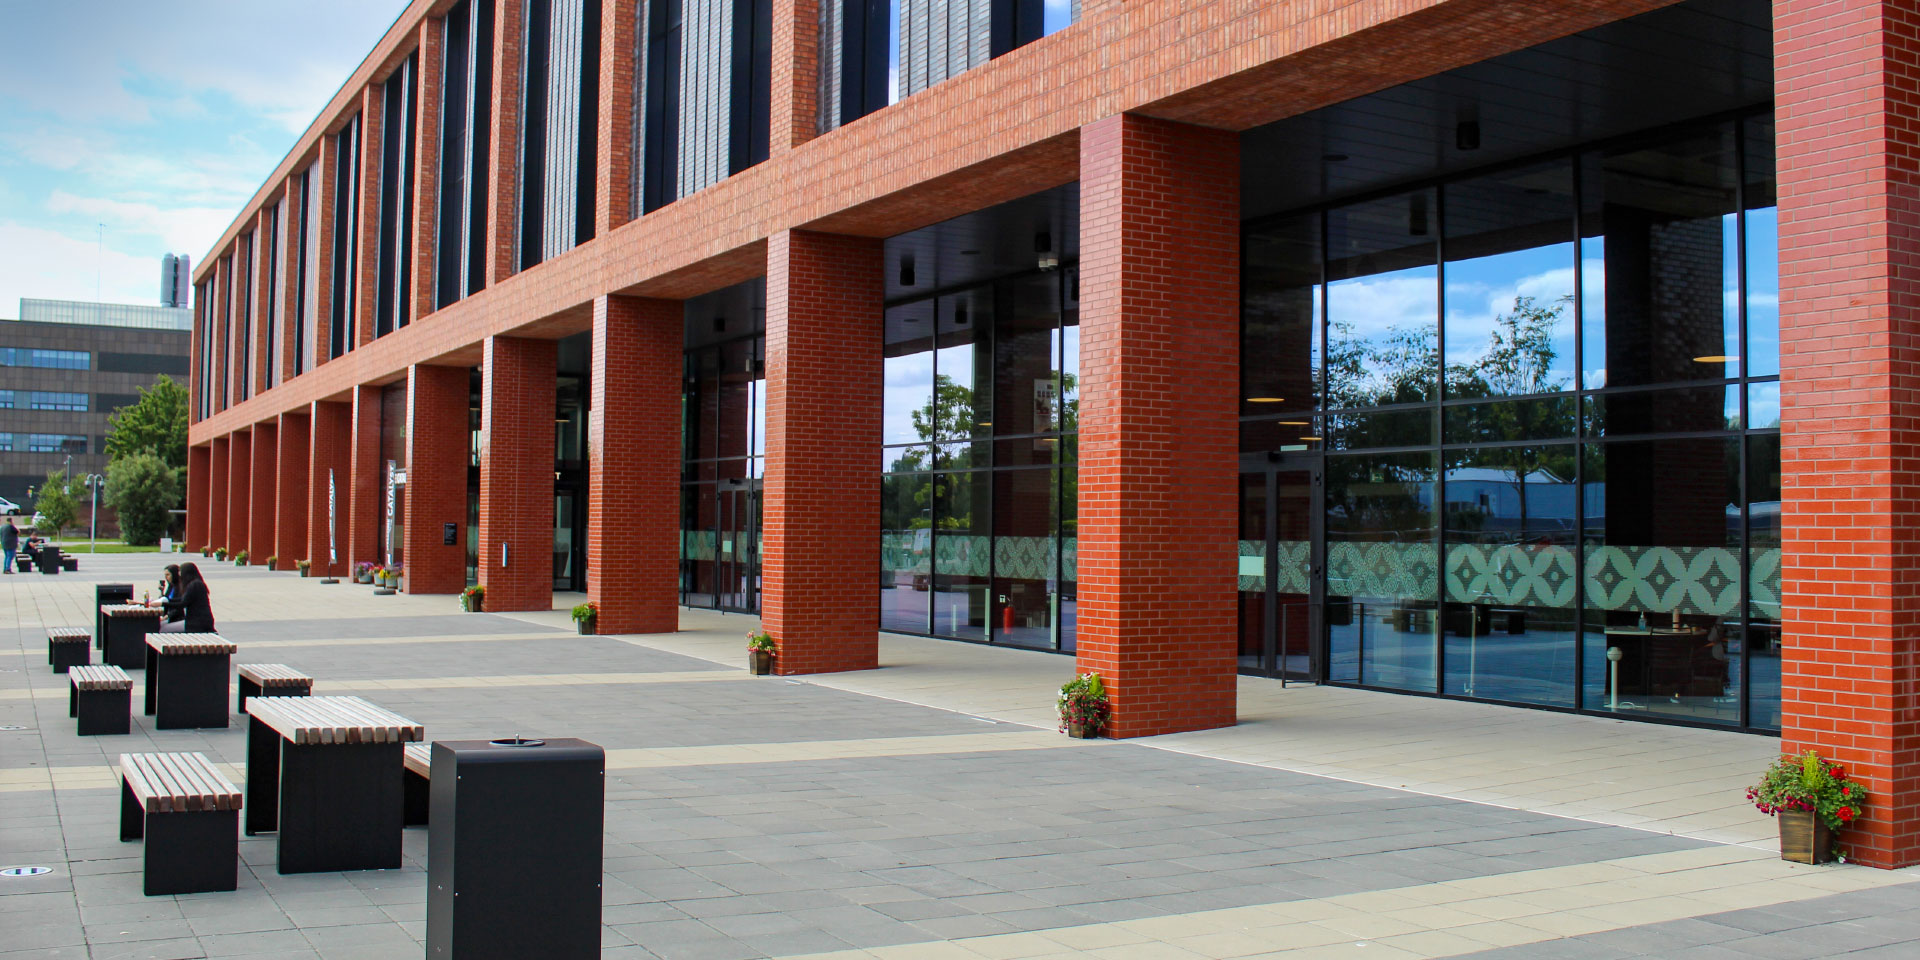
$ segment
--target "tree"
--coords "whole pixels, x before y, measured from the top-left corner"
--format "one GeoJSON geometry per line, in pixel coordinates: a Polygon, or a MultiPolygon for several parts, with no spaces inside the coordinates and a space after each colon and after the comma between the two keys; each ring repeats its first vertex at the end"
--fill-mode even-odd
{"type": "Polygon", "coordinates": [[[121,408],[109,417],[110,431],[106,441],[106,452],[113,461],[144,452],[154,454],[166,465],[177,470],[185,468],[188,431],[187,389],[168,376],[160,375],[151,388],[140,388],[140,399],[134,404],[121,408]]]}
{"type": "Polygon", "coordinates": [[[105,503],[117,512],[123,540],[132,545],[150,545],[156,543],[167,527],[170,511],[181,497],[178,472],[153,454],[144,452],[124,456],[112,461],[107,468],[105,503]]]}
{"type": "Polygon", "coordinates": [[[77,510],[67,478],[58,472],[49,472],[42,487],[35,507],[41,519],[36,528],[42,533],[51,536],[56,536],[74,521],[77,510]]]}

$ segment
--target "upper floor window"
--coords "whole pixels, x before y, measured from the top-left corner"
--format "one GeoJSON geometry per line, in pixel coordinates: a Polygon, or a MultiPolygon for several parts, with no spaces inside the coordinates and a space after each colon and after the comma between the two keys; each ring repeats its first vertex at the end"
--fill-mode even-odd
{"type": "Polygon", "coordinates": [[[36,410],[86,411],[88,407],[88,395],[84,393],[74,393],[43,391],[33,391],[30,395],[30,408],[36,410]]]}
{"type": "Polygon", "coordinates": [[[86,351],[80,351],[28,348],[8,348],[0,348],[0,366],[8,366],[61,369],[88,370],[90,365],[90,354],[86,351]]]}
{"type": "Polygon", "coordinates": [[[83,436],[52,434],[29,434],[27,452],[48,453],[86,454],[88,446],[87,438],[83,436]]]}

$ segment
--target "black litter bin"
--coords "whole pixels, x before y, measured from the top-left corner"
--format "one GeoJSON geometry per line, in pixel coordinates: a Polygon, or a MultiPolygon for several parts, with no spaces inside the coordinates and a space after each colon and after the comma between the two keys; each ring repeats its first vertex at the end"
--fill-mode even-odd
{"type": "Polygon", "coordinates": [[[599,957],[600,939],[605,756],[602,747],[579,739],[439,741],[431,749],[427,932],[428,960],[542,957],[547,960],[599,957]]]}
{"type": "Polygon", "coordinates": [[[96,584],[96,597],[94,606],[96,617],[96,627],[93,635],[96,648],[104,651],[107,632],[107,619],[100,609],[103,605],[117,605],[131,603],[134,595],[133,584],[115,583],[96,584]]]}
{"type": "Polygon", "coordinates": [[[36,561],[43,575],[56,575],[61,572],[60,553],[59,547],[50,544],[39,548],[36,561]]]}

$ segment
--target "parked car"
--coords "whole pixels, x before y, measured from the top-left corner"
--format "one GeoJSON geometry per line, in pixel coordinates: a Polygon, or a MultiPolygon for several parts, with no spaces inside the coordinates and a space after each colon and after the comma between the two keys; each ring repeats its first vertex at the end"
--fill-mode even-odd
{"type": "Polygon", "coordinates": [[[0,496],[0,515],[11,516],[17,516],[25,512],[19,504],[0,496]]]}

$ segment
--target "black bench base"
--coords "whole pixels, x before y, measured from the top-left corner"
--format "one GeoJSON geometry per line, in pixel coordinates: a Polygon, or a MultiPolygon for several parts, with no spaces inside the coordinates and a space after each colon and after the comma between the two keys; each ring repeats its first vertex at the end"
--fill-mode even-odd
{"type": "Polygon", "coordinates": [[[125,670],[140,670],[145,668],[147,647],[145,640],[147,635],[156,631],[159,624],[157,617],[138,616],[134,617],[108,617],[103,649],[103,663],[118,666],[125,670]]]}
{"type": "Polygon", "coordinates": [[[246,702],[249,697],[269,696],[278,697],[311,695],[311,684],[288,686],[277,685],[267,689],[271,692],[263,693],[263,687],[242,675],[237,680],[238,690],[236,712],[246,716],[246,702]]]}
{"type": "Polygon", "coordinates": [[[52,666],[52,672],[65,675],[72,666],[91,665],[91,650],[88,643],[67,643],[49,644],[49,661],[52,666]]]}
{"type": "Polygon", "coordinates": [[[230,656],[226,654],[159,655],[149,646],[146,661],[144,712],[155,717],[156,729],[227,728],[231,721],[225,707],[230,656]]]}
{"type": "Polygon", "coordinates": [[[430,824],[431,786],[429,778],[420,776],[412,770],[403,768],[403,826],[425,826],[430,824]]]}
{"type": "Polygon", "coordinates": [[[257,718],[249,718],[244,833],[277,832],[278,872],[282,874],[399,868],[402,864],[402,754],[401,743],[295,745],[257,718]]]}
{"type": "Polygon", "coordinates": [[[143,894],[153,896],[205,892],[230,891],[237,889],[238,839],[238,810],[152,813],[143,810],[123,780],[122,789],[120,840],[125,841],[144,839],[143,864],[143,894]]]}
{"type": "Polygon", "coordinates": [[[130,733],[131,688],[112,690],[80,691],[70,686],[70,717],[77,718],[77,732],[80,736],[103,735],[124,735],[130,733]]]}

